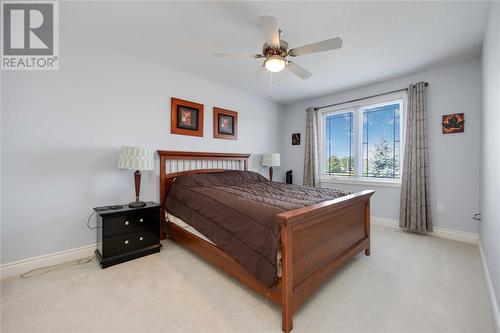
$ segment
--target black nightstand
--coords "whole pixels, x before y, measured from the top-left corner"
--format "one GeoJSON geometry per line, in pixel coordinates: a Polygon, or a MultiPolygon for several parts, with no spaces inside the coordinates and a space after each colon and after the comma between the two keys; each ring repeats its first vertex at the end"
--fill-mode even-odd
{"type": "Polygon", "coordinates": [[[97,222],[97,244],[96,255],[102,268],[104,268],[130,260],[160,251],[160,205],[153,202],[147,202],[146,207],[136,208],[130,208],[125,204],[122,209],[116,210],[112,210],[98,211],[96,216],[97,222]]]}

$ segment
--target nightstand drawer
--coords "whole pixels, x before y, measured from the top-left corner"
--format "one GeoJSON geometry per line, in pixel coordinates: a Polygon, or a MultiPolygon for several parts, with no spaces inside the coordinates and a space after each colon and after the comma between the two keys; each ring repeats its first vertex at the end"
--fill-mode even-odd
{"type": "Polygon", "coordinates": [[[146,229],[141,231],[125,234],[120,235],[108,238],[106,240],[103,244],[103,251],[102,256],[109,257],[122,254],[149,246],[150,245],[159,244],[159,233],[158,229],[146,229]]]}
{"type": "Polygon", "coordinates": [[[105,217],[103,223],[103,236],[105,238],[122,234],[143,230],[149,228],[158,228],[159,220],[159,215],[154,211],[152,212],[148,212],[141,214],[136,214],[113,216],[105,217]]]}

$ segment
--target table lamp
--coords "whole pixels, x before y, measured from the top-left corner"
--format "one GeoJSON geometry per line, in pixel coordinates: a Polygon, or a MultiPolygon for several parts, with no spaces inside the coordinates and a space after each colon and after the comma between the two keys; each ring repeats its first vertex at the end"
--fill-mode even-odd
{"type": "Polygon", "coordinates": [[[263,166],[269,166],[269,180],[272,181],[273,171],[273,166],[275,167],[280,166],[280,154],[278,153],[265,153],[267,154],[263,154],[262,163],[263,166]]]}
{"type": "Polygon", "coordinates": [[[154,154],[153,150],[138,147],[126,146],[122,146],[119,159],[118,166],[121,169],[135,170],[134,174],[135,186],[136,200],[128,205],[131,208],[135,208],[142,207],[146,206],[146,203],[139,200],[140,187],[141,177],[141,171],[148,171],[154,169],[154,154]]]}

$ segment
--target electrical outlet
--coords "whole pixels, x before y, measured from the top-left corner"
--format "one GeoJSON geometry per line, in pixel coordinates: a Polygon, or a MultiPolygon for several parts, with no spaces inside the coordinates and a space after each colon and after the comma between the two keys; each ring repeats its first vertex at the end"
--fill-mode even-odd
{"type": "Polygon", "coordinates": [[[436,208],[438,212],[444,212],[444,203],[440,202],[439,201],[436,205],[436,208]]]}

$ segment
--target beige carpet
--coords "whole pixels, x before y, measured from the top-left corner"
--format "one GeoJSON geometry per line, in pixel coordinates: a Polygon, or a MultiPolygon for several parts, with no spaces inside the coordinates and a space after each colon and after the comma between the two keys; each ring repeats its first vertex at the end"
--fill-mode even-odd
{"type": "MultiPolygon", "coordinates": [[[[171,241],[167,241],[160,253],[102,270],[93,262],[77,266],[67,267],[33,278],[10,278],[2,281],[1,309],[1,332],[281,332],[281,316],[279,308],[171,241]]],[[[414,235],[373,227],[372,257],[360,255],[332,278],[294,317],[294,332],[493,332],[493,323],[477,246],[437,238],[414,235]]]]}

